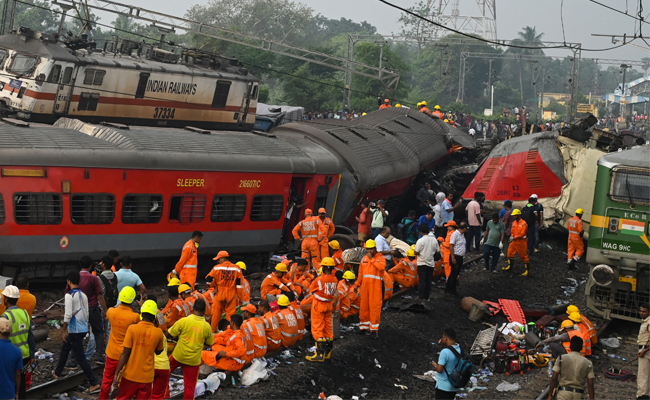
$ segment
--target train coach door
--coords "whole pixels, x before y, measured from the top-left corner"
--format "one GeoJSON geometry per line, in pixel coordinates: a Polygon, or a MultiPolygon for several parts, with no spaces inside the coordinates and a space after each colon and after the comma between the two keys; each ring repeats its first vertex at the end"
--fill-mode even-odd
{"type": "Polygon", "coordinates": [[[55,114],[66,114],[68,113],[74,86],[74,76],[76,67],[73,65],[60,64],[58,63],[54,65],[50,76],[54,82],[58,82],[53,112],[55,114]],[[58,80],[55,79],[58,72],[58,80]]]}
{"type": "Polygon", "coordinates": [[[246,121],[247,115],[248,115],[251,98],[252,93],[254,85],[252,82],[248,82],[245,95],[243,99],[238,117],[238,126],[241,127],[246,121]]]}

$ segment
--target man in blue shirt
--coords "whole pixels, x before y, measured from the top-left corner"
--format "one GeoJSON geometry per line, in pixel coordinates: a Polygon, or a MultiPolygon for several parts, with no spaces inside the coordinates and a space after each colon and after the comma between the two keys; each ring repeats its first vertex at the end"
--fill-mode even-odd
{"type": "Polygon", "coordinates": [[[443,225],[450,221],[454,220],[454,211],[459,208],[462,204],[462,196],[459,200],[455,205],[452,205],[454,197],[454,194],[450,192],[442,203],[441,208],[441,212],[443,225]]]}
{"type": "Polygon", "coordinates": [[[418,223],[418,227],[421,225],[427,225],[429,228],[429,232],[433,232],[436,222],[434,216],[434,211],[432,210],[428,212],[426,213],[428,214],[422,215],[419,219],[418,223]]]}
{"type": "MultiPolygon", "coordinates": [[[[435,398],[436,400],[445,399],[453,400],[458,389],[452,385],[448,378],[451,375],[459,360],[457,356],[449,349],[446,348],[441,351],[438,362],[432,362],[432,365],[437,372],[436,383],[436,391],[435,398]]],[[[456,344],[456,331],[452,328],[446,328],[443,332],[443,336],[439,343],[449,347],[453,347],[460,355],[461,351],[460,345],[456,344]]]]}
{"type": "Polygon", "coordinates": [[[3,354],[0,358],[0,399],[10,399],[19,398],[19,390],[23,365],[22,352],[8,339],[12,332],[12,325],[10,321],[4,318],[0,320],[0,354],[3,354]]]}
{"type": "MultiPolygon", "coordinates": [[[[120,270],[115,273],[118,279],[118,293],[120,293],[123,288],[128,286],[138,290],[140,295],[140,299],[139,303],[141,306],[145,299],[146,289],[142,281],[138,275],[132,271],[132,262],[131,257],[127,255],[122,258],[121,261],[122,266],[120,270]]],[[[118,303],[119,306],[119,300],[118,303]]]]}

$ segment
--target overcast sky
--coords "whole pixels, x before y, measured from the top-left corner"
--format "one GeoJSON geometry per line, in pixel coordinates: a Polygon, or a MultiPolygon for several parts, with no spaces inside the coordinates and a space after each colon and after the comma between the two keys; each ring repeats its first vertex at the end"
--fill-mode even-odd
{"type": "MultiPolygon", "coordinates": [[[[591,33],[634,36],[635,26],[638,33],[638,21],[603,7],[588,0],[565,0],[563,12],[566,41],[582,43],[584,48],[600,49],[614,46],[610,38],[600,37],[592,37],[591,33]]],[[[560,16],[561,0],[495,0],[497,4],[497,35],[499,39],[514,39],[523,26],[535,26],[539,32],[544,32],[543,40],[552,41],[562,41],[562,26],[560,16]]],[[[359,22],[365,20],[376,26],[381,34],[400,33],[399,11],[375,0],[299,0],[327,17],[337,19],[344,17],[359,22]]],[[[600,52],[583,52],[583,57],[598,58],[639,60],[644,57],[650,57],[650,51],[628,45],[615,50],[600,52]]],[[[181,3],[168,0],[138,0],[136,5],[179,16],[184,14],[184,10],[179,10],[179,5],[203,4],[208,1],[196,0],[181,3]]],[[[628,6],[628,13],[635,15],[639,0],[600,0],[598,1],[624,12],[628,6]]],[[[479,16],[476,0],[459,0],[461,15],[479,16]]],[[[416,4],[418,0],[393,0],[392,2],[403,7],[409,7],[416,4]]],[[[650,44],[650,24],[645,23],[642,32],[650,44]]],[[[650,13],[650,0],[642,0],[647,20],[650,13]]],[[[643,41],[637,39],[633,43],[648,48],[643,41]]],[[[564,52],[551,54],[556,55],[568,54],[564,52]]]]}

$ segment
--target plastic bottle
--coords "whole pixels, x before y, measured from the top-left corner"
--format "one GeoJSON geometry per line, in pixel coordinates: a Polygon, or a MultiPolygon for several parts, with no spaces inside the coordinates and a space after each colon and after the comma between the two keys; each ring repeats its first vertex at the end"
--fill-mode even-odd
{"type": "Polygon", "coordinates": [[[476,377],[473,376],[470,378],[471,386],[474,387],[478,386],[478,381],[476,377]]]}
{"type": "Polygon", "coordinates": [[[549,360],[548,365],[547,374],[549,378],[552,377],[553,372],[552,367],[553,369],[553,364],[551,360],[549,360]]]}

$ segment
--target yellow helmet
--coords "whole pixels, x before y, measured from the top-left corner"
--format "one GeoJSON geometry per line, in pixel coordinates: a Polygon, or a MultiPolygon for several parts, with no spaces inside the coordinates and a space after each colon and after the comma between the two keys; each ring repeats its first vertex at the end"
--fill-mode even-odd
{"type": "Polygon", "coordinates": [[[290,304],[289,298],[285,295],[280,295],[278,299],[278,305],[281,306],[289,306],[290,304]]]}
{"type": "Polygon", "coordinates": [[[191,287],[190,286],[186,284],[183,284],[179,286],[178,289],[179,294],[189,291],[191,291],[191,287]]]}
{"type": "Polygon", "coordinates": [[[440,110],[442,108],[438,105],[437,105],[433,108],[436,110],[440,110]]]}
{"type": "Polygon", "coordinates": [[[136,293],[133,287],[129,286],[125,286],[120,292],[119,297],[119,301],[123,303],[130,304],[133,302],[136,296],[136,293]]]}
{"type": "Polygon", "coordinates": [[[181,282],[180,281],[178,278],[174,277],[170,279],[167,286],[179,286],[181,282]]]}
{"type": "Polygon", "coordinates": [[[158,311],[156,302],[152,300],[148,300],[143,303],[143,304],[140,311],[141,314],[146,313],[152,314],[153,316],[157,315],[157,311],[158,311]]]}
{"type": "Polygon", "coordinates": [[[394,106],[396,107],[402,107],[400,103],[399,103],[394,106]]]}
{"type": "Polygon", "coordinates": [[[410,249],[413,250],[415,249],[415,244],[411,245],[410,249]]]}
{"type": "Polygon", "coordinates": [[[563,329],[569,327],[573,327],[574,325],[574,323],[570,320],[564,320],[561,325],[561,329],[563,329]]]}
{"type": "Polygon", "coordinates": [[[323,266],[334,267],[336,264],[333,258],[329,257],[324,257],[321,261],[321,265],[323,266]]]}
{"type": "Polygon", "coordinates": [[[418,102],[417,105],[418,109],[422,104],[421,102],[418,102]]]}
{"type": "Polygon", "coordinates": [[[423,106],[427,106],[427,102],[426,101],[422,101],[421,104],[423,106]]]}
{"type": "Polygon", "coordinates": [[[275,271],[284,272],[285,274],[287,271],[288,273],[286,264],[282,263],[278,263],[275,268],[275,271]]]}
{"type": "Polygon", "coordinates": [[[449,123],[449,120],[448,119],[444,119],[444,120],[445,123],[449,123]]]}
{"type": "Polygon", "coordinates": [[[244,262],[240,261],[235,264],[241,268],[239,269],[245,270],[247,269],[246,264],[244,262]]]}
{"type": "Polygon", "coordinates": [[[511,215],[515,216],[516,215],[521,215],[521,211],[518,209],[514,209],[516,210],[513,210],[511,215]]]}
{"type": "Polygon", "coordinates": [[[415,257],[415,251],[413,249],[409,249],[406,254],[409,257],[415,257]]]}
{"type": "Polygon", "coordinates": [[[579,313],[579,308],[577,306],[573,305],[569,305],[567,308],[567,314],[570,314],[575,312],[579,313]]]}
{"type": "Polygon", "coordinates": [[[573,312],[569,314],[569,319],[575,323],[577,323],[581,322],[581,315],[577,312],[573,312]]]}
{"type": "Polygon", "coordinates": [[[336,250],[340,249],[340,245],[338,241],[337,240],[333,240],[329,242],[329,246],[336,250]]]}
{"type": "Polygon", "coordinates": [[[351,271],[346,271],[343,275],[343,279],[350,280],[352,280],[356,278],[355,274],[351,271]]]}
{"type": "Polygon", "coordinates": [[[367,248],[376,248],[376,244],[374,240],[370,239],[366,241],[365,246],[367,248]]]}
{"type": "Polygon", "coordinates": [[[322,275],[323,271],[322,267],[320,267],[317,272],[317,275],[320,275],[318,276],[322,275]]]}
{"type": "Polygon", "coordinates": [[[362,112],[362,116],[366,116],[368,114],[364,112],[363,114],[362,112]]]}
{"type": "Polygon", "coordinates": [[[578,208],[576,211],[576,214],[582,214],[580,215],[584,214],[584,210],[582,208],[578,208]]]}

